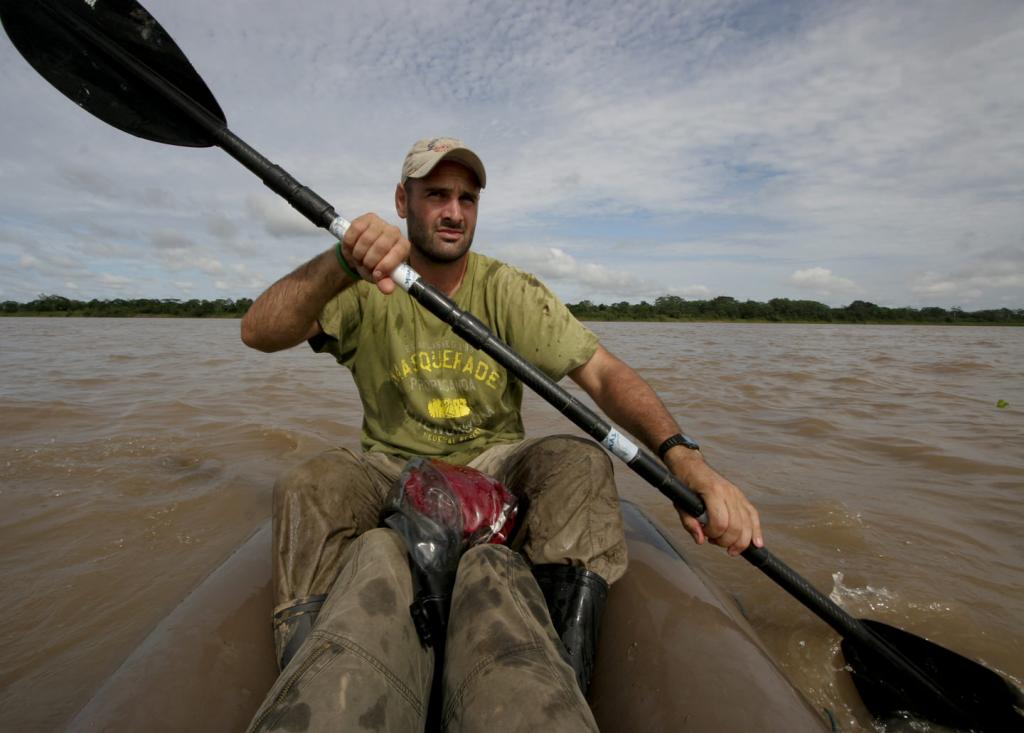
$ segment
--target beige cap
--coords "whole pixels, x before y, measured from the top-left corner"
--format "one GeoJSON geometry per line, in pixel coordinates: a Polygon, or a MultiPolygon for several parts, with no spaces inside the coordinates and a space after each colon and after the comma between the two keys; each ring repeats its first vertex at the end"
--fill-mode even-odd
{"type": "Polygon", "coordinates": [[[429,174],[436,165],[443,160],[449,160],[462,164],[474,172],[478,178],[481,188],[485,187],[486,175],[483,163],[478,156],[458,139],[444,137],[419,139],[411,148],[404,161],[402,169],[401,184],[409,178],[421,178],[429,174]]]}

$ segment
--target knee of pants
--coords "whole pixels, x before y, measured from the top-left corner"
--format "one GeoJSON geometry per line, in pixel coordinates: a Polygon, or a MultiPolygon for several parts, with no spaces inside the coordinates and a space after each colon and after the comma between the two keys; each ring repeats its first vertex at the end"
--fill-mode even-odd
{"type": "Polygon", "coordinates": [[[457,577],[467,577],[476,575],[481,572],[496,572],[503,568],[509,557],[516,554],[506,546],[488,543],[475,546],[468,549],[463,555],[459,562],[457,577]]]}
{"type": "MultiPolygon", "coordinates": [[[[569,492],[575,496],[602,497],[607,500],[617,499],[617,492],[614,481],[614,465],[608,453],[598,444],[591,440],[569,435],[554,435],[537,441],[520,457],[518,470],[520,482],[525,479],[528,484],[534,476],[543,481],[545,492],[549,500],[555,499],[560,492],[569,492]]],[[[523,487],[529,492],[531,487],[523,487]]]]}
{"type": "Polygon", "coordinates": [[[606,465],[611,470],[612,462],[606,451],[597,443],[592,440],[568,434],[556,434],[538,440],[534,447],[543,448],[546,452],[570,456],[589,455],[599,463],[606,465]]]}
{"type": "Polygon", "coordinates": [[[472,547],[464,553],[460,560],[452,593],[452,606],[449,619],[449,635],[455,632],[472,637],[480,632],[479,626],[485,612],[507,604],[509,573],[514,571],[516,561],[522,564],[523,572],[528,572],[522,558],[505,546],[493,544],[485,544],[472,547]]]}
{"type": "Polygon", "coordinates": [[[482,611],[507,604],[513,594],[518,596],[540,623],[544,623],[548,618],[542,593],[534,578],[524,557],[506,546],[495,544],[485,544],[472,547],[464,553],[459,563],[453,594],[452,621],[470,609],[476,609],[470,614],[478,620],[482,611]],[[479,594],[476,599],[470,598],[473,594],[479,594]]]}
{"type": "Polygon", "coordinates": [[[348,553],[361,552],[370,554],[370,556],[403,569],[408,567],[408,558],[405,544],[400,535],[392,529],[384,527],[368,530],[355,539],[347,550],[348,553]]]}
{"type": "Polygon", "coordinates": [[[576,464],[580,462],[585,462],[588,468],[592,479],[605,479],[612,480],[614,473],[614,466],[611,458],[602,446],[592,440],[570,435],[554,435],[538,441],[537,448],[542,449],[553,463],[561,456],[566,464],[576,464]]]}
{"type": "Polygon", "coordinates": [[[400,607],[402,613],[408,616],[408,604],[412,601],[413,587],[409,560],[405,544],[399,534],[389,528],[383,527],[364,532],[346,547],[341,559],[338,576],[331,588],[321,615],[325,617],[334,616],[338,607],[350,609],[346,615],[351,615],[352,598],[348,595],[352,587],[359,589],[357,606],[360,612],[379,615],[386,606],[388,614],[400,607]],[[374,605],[374,609],[369,608],[367,604],[374,605]]]}
{"type": "MultiPolygon", "coordinates": [[[[301,504],[320,493],[325,479],[343,477],[356,472],[362,473],[363,469],[360,465],[358,457],[347,449],[338,449],[322,453],[284,472],[276,481],[273,490],[273,504],[275,511],[297,501],[301,504]]],[[[338,487],[331,486],[331,490],[336,491],[338,487]]]]}

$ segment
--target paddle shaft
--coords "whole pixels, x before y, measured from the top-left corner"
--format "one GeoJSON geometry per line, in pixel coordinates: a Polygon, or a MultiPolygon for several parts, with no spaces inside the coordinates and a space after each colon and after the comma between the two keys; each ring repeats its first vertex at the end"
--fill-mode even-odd
{"type": "MultiPolygon", "coordinates": [[[[498,338],[477,318],[463,311],[432,285],[423,281],[413,269],[403,263],[390,276],[427,310],[451,326],[453,331],[473,346],[488,354],[588,434],[600,442],[655,488],[671,500],[676,507],[706,523],[707,517],[703,501],[667,469],[663,463],[635,445],[613,427],[498,338]]],[[[256,175],[272,190],[283,198],[311,222],[342,238],[349,225],[328,202],[232,133],[221,120],[109,38],[58,5],[44,5],[53,18],[87,37],[99,49],[129,69],[210,135],[217,145],[256,175]]],[[[872,648],[923,690],[940,702],[946,699],[940,690],[913,664],[766,549],[750,546],[742,556],[842,635],[872,648]]]]}

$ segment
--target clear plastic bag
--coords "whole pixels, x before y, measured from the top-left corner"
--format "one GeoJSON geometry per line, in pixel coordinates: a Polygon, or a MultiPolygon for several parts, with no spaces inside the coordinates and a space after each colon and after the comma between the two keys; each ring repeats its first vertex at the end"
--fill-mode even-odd
{"type": "Polygon", "coordinates": [[[441,460],[416,457],[406,464],[388,499],[388,515],[384,522],[402,537],[409,552],[417,598],[411,610],[421,639],[428,645],[443,643],[451,592],[461,555],[474,544],[507,542],[514,526],[517,512],[516,498],[497,480],[471,468],[449,464],[441,460]]]}

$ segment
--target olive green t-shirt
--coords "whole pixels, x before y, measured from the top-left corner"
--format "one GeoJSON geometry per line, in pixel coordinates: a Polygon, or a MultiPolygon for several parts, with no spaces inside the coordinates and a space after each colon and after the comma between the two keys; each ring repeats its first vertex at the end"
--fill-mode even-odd
{"type": "MultiPolygon", "coordinates": [[[[451,328],[400,289],[386,296],[372,283],[358,282],[329,301],[318,318],[325,336],[310,341],[315,351],[330,353],[352,372],[364,409],[362,449],[407,457],[414,455],[442,457],[452,463],[466,463],[488,446],[521,440],[525,435],[521,415],[522,383],[482,351],[475,349],[452,332],[451,328]]],[[[513,349],[556,381],[594,356],[598,343],[594,334],[582,326],[550,290],[531,275],[494,259],[470,252],[464,280],[452,300],[461,309],[476,316],[513,349]]]]}

